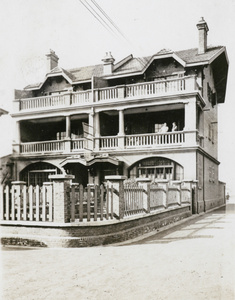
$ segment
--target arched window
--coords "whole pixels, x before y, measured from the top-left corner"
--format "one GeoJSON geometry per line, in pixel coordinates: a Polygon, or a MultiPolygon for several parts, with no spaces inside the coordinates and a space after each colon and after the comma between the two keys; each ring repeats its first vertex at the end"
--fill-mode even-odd
{"type": "Polygon", "coordinates": [[[42,186],[43,182],[47,182],[51,180],[48,177],[49,175],[60,174],[62,173],[60,169],[53,165],[48,163],[43,162],[39,162],[37,163],[31,164],[24,169],[20,172],[20,178],[21,180],[26,182],[28,184],[26,185],[31,185],[35,186],[37,185],[42,186]]]}
{"type": "Polygon", "coordinates": [[[129,170],[129,177],[132,178],[150,178],[151,180],[158,179],[178,180],[182,180],[183,178],[183,167],[174,161],[166,158],[158,157],[151,157],[153,158],[149,158],[141,160],[132,165],[129,170]]]}

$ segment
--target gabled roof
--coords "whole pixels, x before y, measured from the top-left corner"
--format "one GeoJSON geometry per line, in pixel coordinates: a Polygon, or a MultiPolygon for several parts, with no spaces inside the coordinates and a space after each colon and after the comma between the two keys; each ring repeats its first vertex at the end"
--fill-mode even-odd
{"type": "Polygon", "coordinates": [[[5,109],[0,108],[0,116],[3,115],[8,114],[8,111],[4,110],[5,109]]]}
{"type": "Polygon", "coordinates": [[[45,82],[48,77],[52,77],[60,75],[64,77],[70,84],[73,84],[91,81],[93,76],[99,77],[103,77],[107,79],[124,76],[129,76],[134,75],[143,74],[152,62],[155,60],[171,57],[177,61],[184,67],[188,67],[192,66],[209,64],[213,62],[218,56],[224,52],[227,58],[225,47],[221,46],[217,46],[215,47],[209,46],[206,52],[202,54],[198,54],[198,48],[188,49],[189,50],[175,51],[163,49],[151,56],[135,58],[131,55],[128,56],[120,61],[114,65],[112,74],[107,76],[103,76],[103,64],[96,65],[77,68],[66,70],[59,67],[54,68],[51,72],[47,74],[43,82],[31,85],[29,85],[24,89],[28,90],[39,89],[45,82]]]}
{"type": "Polygon", "coordinates": [[[71,73],[69,71],[57,66],[48,73],[47,73],[45,78],[43,82],[38,83],[26,86],[26,87],[23,89],[28,90],[40,89],[42,86],[46,81],[49,77],[62,76],[71,84],[72,84],[75,79],[76,81],[76,77],[71,73]]]}
{"type": "Polygon", "coordinates": [[[202,54],[198,54],[198,48],[196,48],[185,50],[175,52],[177,56],[178,56],[183,60],[185,61],[187,65],[191,64],[200,63],[200,64],[207,63],[211,63],[214,57],[215,59],[219,53],[223,50],[226,49],[222,46],[216,46],[218,47],[209,46],[206,52],[202,54]]]}

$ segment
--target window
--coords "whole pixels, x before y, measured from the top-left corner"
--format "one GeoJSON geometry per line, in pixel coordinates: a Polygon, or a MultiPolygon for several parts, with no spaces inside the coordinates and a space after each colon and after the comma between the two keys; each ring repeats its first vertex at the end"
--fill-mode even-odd
{"type": "Polygon", "coordinates": [[[154,127],[155,133],[158,133],[161,128],[163,125],[164,124],[155,124],[154,127]]]}
{"type": "Polygon", "coordinates": [[[50,182],[49,175],[55,175],[56,173],[56,169],[53,170],[43,170],[33,171],[29,171],[28,176],[28,185],[32,185],[35,186],[37,185],[42,186],[43,184],[43,182],[50,182]]]}
{"type": "Polygon", "coordinates": [[[44,181],[45,182],[50,182],[49,175],[60,174],[62,174],[61,173],[60,169],[51,164],[42,162],[38,162],[40,163],[35,163],[30,165],[20,172],[20,180],[25,181],[29,187],[29,185],[37,186],[36,185],[42,186],[44,181]]]}

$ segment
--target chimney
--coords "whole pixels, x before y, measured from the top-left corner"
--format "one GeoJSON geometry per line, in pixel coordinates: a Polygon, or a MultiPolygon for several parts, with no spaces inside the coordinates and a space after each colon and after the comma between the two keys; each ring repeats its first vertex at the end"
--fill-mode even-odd
{"type": "Polygon", "coordinates": [[[103,71],[103,75],[111,75],[113,71],[113,64],[115,60],[111,54],[111,52],[106,52],[106,54],[104,58],[102,60],[104,63],[103,71]]]}
{"type": "Polygon", "coordinates": [[[197,26],[199,33],[199,41],[198,54],[202,54],[206,52],[207,48],[207,33],[209,30],[208,26],[206,22],[203,17],[202,17],[200,21],[198,22],[197,26]]]}
{"type": "Polygon", "coordinates": [[[58,66],[58,62],[59,58],[55,53],[56,52],[50,49],[50,51],[47,55],[46,53],[47,59],[47,71],[48,73],[53,69],[58,66]]]}

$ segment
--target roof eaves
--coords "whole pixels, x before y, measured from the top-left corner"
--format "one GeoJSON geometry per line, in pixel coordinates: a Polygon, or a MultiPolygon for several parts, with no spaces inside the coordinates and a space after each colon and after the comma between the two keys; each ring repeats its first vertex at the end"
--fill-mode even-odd
{"type": "Polygon", "coordinates": [[[186,63],[186,67],[198,66],[203,65],[208,65],[209,64],[209,60],[204,60],[206,61],[196,62],[186,63]]]}
{"type": "Polygon", "coordinates": [[[226,48],[223,46],[221,49],[210,58],[209,63],[210,64],[220,55],[224,52],[225,52],[226,59],[228,64],[229,64],[227,53],[226,48]]]}
{"type": "Polygon", "coordinates": [[[0,116],[3,115],[9,114],[7,113],[9,112],[5,110],[1,108],[0,108],[0,116]]]}
{"type": "Polygon", "coordinates": [[[73,82],[74,81],[70,78],[69,77],[66,73],[65,75],[65,72],[61,71],[62,72],[54,73],[49,73],[47,74],[45,79],[44,80],[43,84],[44,84],[47,78],[50,77],[60,76],[62,75],[71,85],[73,82]]]}

